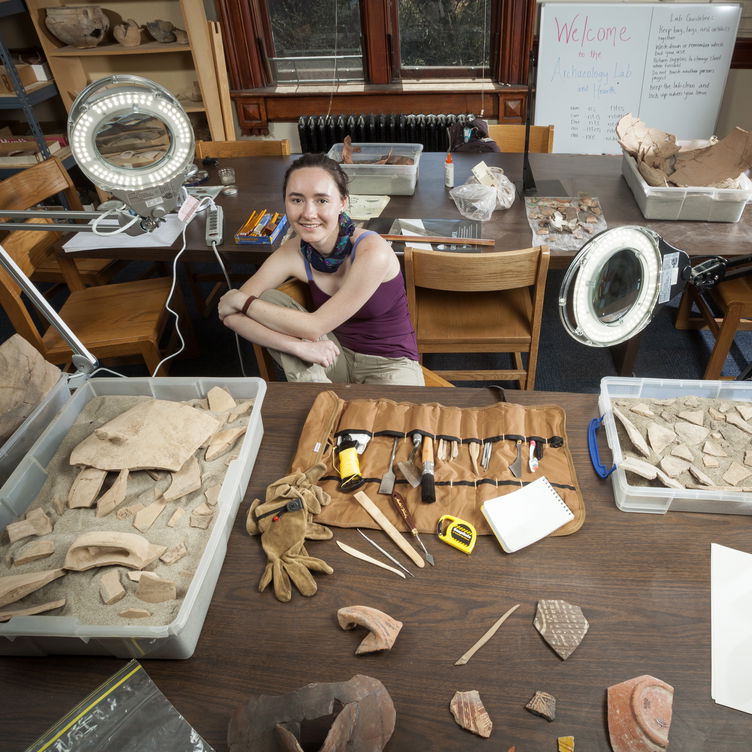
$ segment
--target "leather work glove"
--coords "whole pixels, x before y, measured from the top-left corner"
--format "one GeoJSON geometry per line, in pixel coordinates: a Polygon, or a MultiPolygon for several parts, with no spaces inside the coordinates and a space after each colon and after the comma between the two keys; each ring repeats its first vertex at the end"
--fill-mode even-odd
{"type": "Polygon", "coordinates": [[[246,519],[246,528],[250,535],[260,534],[262,547],[266,553],[268,561],[259,583],[259,590],[263,591],[272,581],[276,598],[284,602],[289,601],[292,594],[291,581],[304,596],[312,596],[318,589],[311,572],[333,573],[333,569],[325,561],[309,555],[304,545],[305,539],[324,540],[333,537],[330,529],[312,521],[312,516],[321,511],[321,507],[329,503],[330,496],[315,484],[325,470],[324,465],[318,464],[303,473],[294,473],[279,479],[267,487],[265,502],[255,498],[246,519]]]}

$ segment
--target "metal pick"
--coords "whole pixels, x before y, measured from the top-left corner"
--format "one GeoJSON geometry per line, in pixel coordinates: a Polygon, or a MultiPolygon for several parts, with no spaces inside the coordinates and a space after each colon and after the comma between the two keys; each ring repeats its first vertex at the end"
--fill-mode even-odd
{"type": "Polygon", "coordinates": [[[358,528],[357,530],[366,540],[384,555],[391,561],[407,573],[409,576],[414,577],[414,576],[408,569],[374,541],[370,538],[358,528]]]}

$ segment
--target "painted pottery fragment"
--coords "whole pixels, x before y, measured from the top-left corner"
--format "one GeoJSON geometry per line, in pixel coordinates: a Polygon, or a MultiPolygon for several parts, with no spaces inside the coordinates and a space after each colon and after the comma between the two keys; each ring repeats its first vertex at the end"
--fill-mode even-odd
{"type": "Polygon", "coordinates": [[[630,440],[635,448],[645,457],[649,457],[651,453],[647,443],[635,425],[618,409],[614,407],[613,413],[619,420],[622,424],[630,440]]]}
{"type": "Polygon", "coordinates": [[[541,635],[553,650],[564,660],[570,656],[581,642],[588,630],[589,625],[580,607],[563,600],[539,600],[533,624],[541,635]]]}
{"type": "Polygon", "coordinates": [[[647,675],[643,675],[609,687],[607,691],[607,704],[609,736],[613,752],[661,752],[668,747],[668,736],[672,717],[673,687],[657,678],[647,675]]]}
{"type": "Polygon", "coordinates": [[[676,439],[676,433],[672,430],[658,423],[652,422],[647,426],[647,434],[650,445],[655,453],[659,455],[663,454],[664,450],[676,439]]]}
{"type": "Polygon", "coordinates": [[[94,467],[111,471],[127,468],[131,470],[153,468],[177,472],[197,450],[216,430],[219,422],[210,414],[182,403],[156,399],[142,401],[97,429],[74,448],[70,456],[70,464],[94,467]]]}
{"type": "Polygon", "coordinates": [[[391,649],[404,623],[393,618],[387,614],[377,609],[365,606],[353,606],[340,608],[337,612],[337,616],[340,627],[345,630],[351,630],[358,626],[365,627],[370,633],[361,642],[355,652],[357,655],[391,649]]]}
{"type": "Polygon", "coordinates": [[[456,723],[461,727],[484,738],[488,738],[491,734],[493,726],[492,722],[482,702],[478,690],[456,691],[450,702],[450,710],[456,723]]]}
{"type": "Polygon", "coordinates": [[[549,722],[554,720],[556,716],[556,700],[554,696],[544,691],[537,690],[534,695],[525,707],[529,712],[544,718],[549,722]]]}
{"type": "Polygon", "coordinates": [[[228,740],[229,752],[267,752],[279,749],[278,742],[283,741],[287,745],[281,749],[290,749],[290,734],[299,745],[305,739],[307,749],[324,749],[328,752],[381,752],[393,734],[396,716],[394,706],[387,690],[379,680],[363,675],[356,675],[346,682],[309,684],[287,695],[254,695],[233,713],[228,728],[228,740]]]}

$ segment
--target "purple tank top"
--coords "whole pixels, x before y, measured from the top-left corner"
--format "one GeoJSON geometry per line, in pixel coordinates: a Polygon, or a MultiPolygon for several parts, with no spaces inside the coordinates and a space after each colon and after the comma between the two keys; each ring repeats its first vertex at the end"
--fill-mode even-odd
{"type": "MultiPolygon", "coordinates": [[[[416,336],[409,317],[406,294],[403,276],[400,272],[392,279],[382,283],[375,291],[369,300],[348,320],[335,329],[334,333],[342,345],[358,353],[394,358],[403,357],[418,361],[416,336]]],[[[305,267],[314,310],[316,310],[331,297],[321,290],[313,279],[309,262],[304,258],[305,267]]],[[[350,260],[354,260],[356,248],[361,239],[375,232],[368,231],[361,234],[354,242],[350,260]]]]}

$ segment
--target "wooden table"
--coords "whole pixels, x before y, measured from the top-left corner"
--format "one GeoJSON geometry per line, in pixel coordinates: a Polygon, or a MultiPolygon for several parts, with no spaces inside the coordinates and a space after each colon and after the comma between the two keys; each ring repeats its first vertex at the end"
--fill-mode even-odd
{"type": "MultiPolygon", "coordinates": [[[[739,223],[649,221],[644,218],[621,174],[621,157],[553,154],[530,154],[530,162],[536,181],[558,179],[571,196],[585,193],[599,198],[609,227],[632,224],[650,227],[663,236],[667,242],[693,255],[747,255],[752,249],[752,210],[746,209],[739,223]]],[[[221,195],[218,200],[224,210],[224,242],[219,248],[226,259],[238,262],[263,260],[269,251],[234,244],[234,233],[242,226],[251,210],[265,208],[283,212],[282,185],[284,172],[299,154],[288,157],[257,157],[221,160],[220,165],[235,168],[239,191],[236,197],[221,195]]],[[[393,196],[382,214],[386,217],[439,218],[460,216],[443,183],[443,153],[428,152],[421,155],[417,185],[414,196],[393,196]]],[[[483,228],[484,237],[495,239],[498,251],[530,247],[532,240],[523,202],[517,198],[509,210],[496,210],[483,228]]],[[[522,154],[490,154],[477,155],[455,154],[455,185],[463,184],[471,173],[471,168],[482,159],[489,165],[502,167],[511,181],[521,180],[522,154]]],[[[135,260],[171,260],[180,245],[179,241],[170,249],[131,249],[90,251],[85,255],[135,260]]],[[[205,244],[203,217],[188,227],[186,260],[214,261],[214,256],[205,244]]],[[[553,251],[551,268],[565,268],[573,256],[573,252],[553,251]]],[[[210,168],[209,184],[218,184],[215,168],[210,168]]]]}
{"type": "MultiPolygon", "coordinates": [[[[519,752],[555,751],[557,736],[574,735],[577,751],[609,751],[605,711],[606,687],[642,674],[651,674],[676,687],[669,748],[682,752],[738,752],[750,750],[752,717],[716,704],[710,699],[710,542],[752,552],[748,517],[681,513],[659,515],[622,513],[614,504],[610,482],[597,478],[587,458],[586,425],[598,412],[595,395],[507,392],[508,399],[525,404],[558,403],[567,410],[569,443],[588,512],[584,525],[575,535],[546,539],[511,555],[504,554],[492,536],[482,537],[469,558],[428,535],[421,536],[437,562],[405,580],[347,557],[332,541],[309,544],[309,552],[333,565],[334,575],[318,577],[319,592],[309,600],[295,593],[290,603],[278,603],[271,592],[259,593],[256,587],[265,559],[258,541],[245,534],[244,522],[250,500],[288,470],[301,426],[320,385],[270,384],[263,405],[264,438],[247,493],[230,536],[226,558],[194,656],[185,661],[142,661],[148,673],[177,709],[218,752],[225,750],[229,715],[253,693],[285,694],[311,682],[345,681],[360,672],[377,678],[387,687],[397,710],[396,729],[387,749],[395,752],[505,750],[515,744],[519,752]],[[560,598],[581,606],[590,624],[589,633],[568,660],[563,661],[545,644],[532,625],[538,599],[560,598]],[[341,631],[336,622],[336,609],[353,604],[373,605],[405,623],[392,651],[358,658],[353,653],[363,634],[341,631]],[[458,728],[447,709],[455,690],[478,690],[495,726],[490,740],[484,740],[458,728]],[[504,611],[518,602],[522,606],[465,667],[452,665],[504,611]],[[557,718],[551,724],[523,709],[537,689],[557,697],[557,718]]],[[[1,749],[20,750],[126,662],[120,659],[70,656],[0,658],[0,695],[3,699],[1,749]]],[[[423,389],[408,387],[349,386],[336,389],[345,398],[385,396],[400,400],[474,406],[495,402],[496,394],[486,389],[423,389]]],[[[369,547],[355,531],[335,529],[335,537],[364,550],[369,547]]],[[[399,558],[400,553],[377,531],[374,536],[399,558]]]]}

